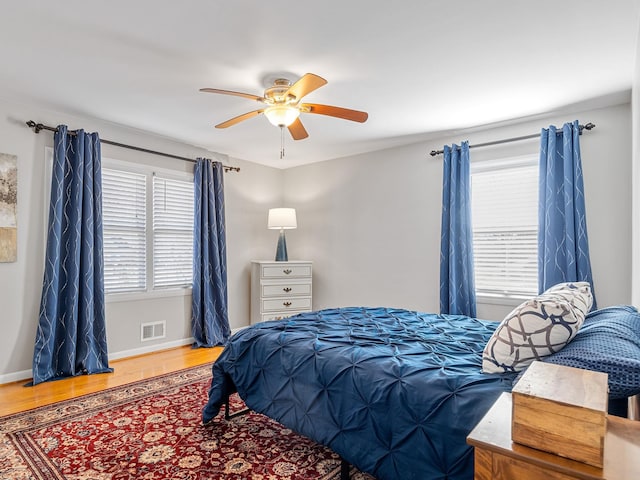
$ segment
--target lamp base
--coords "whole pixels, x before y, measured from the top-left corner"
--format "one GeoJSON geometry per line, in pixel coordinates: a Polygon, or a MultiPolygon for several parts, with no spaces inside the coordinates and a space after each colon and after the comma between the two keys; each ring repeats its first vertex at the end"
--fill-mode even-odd
{"type": "Polygon", "coordinates": [[[281,229],[278,241],[275,259],[275,261],[288,261],[288,256],[286,244],[286,240],[285,236],[284,229],[281,229]]]}

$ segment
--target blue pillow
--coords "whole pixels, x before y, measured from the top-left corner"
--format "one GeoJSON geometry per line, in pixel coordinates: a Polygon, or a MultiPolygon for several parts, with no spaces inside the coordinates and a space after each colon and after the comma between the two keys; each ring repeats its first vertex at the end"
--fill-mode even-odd
{"type": "Polygon", "coordinates": [[[563,365],[607,373],[608,377],[610,399],[625,398],[640,393],[640,315],[634,306],[615,306],[594,311],[588,314],[582,326],[570,343],[561,350],[543,359],[543,361],[563,365]]]}

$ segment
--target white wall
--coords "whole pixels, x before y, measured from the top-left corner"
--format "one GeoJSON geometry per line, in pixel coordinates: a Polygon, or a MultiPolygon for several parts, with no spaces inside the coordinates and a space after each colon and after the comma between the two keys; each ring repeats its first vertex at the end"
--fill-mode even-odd
{"type": "Polygon", "coordinates": [[[285,203],[297,208],[299,228],[287,234],[290,258],[314,260],[314,308],[355,305],[391,306],[432,310],[438,299],[438,268],[440,228],[440,200],[441,178],[436,172],[440,164],[427,158],[424,145],[415,145],[285,170],[285,203]]]}
{"type": "MultiPolygon", "coordinates": [[[[591,253],[596,289],[600,306],[631,303],[631,204],[632,192],[631,109],[629,103],[590,111],[539,118],[514,125],[480,131],[461,132],[431,141],[282,171],[231,158],[227,162],[241,167],[242,172],[225,174],[230,324],[235,329],[249,324],[249,260],[273,258],[278,232],[266,230],[267,209],[276,206],[292,206],[298,208],[298,229],[287,232],[289,258],[314,260],[314,308],[353,305],[379,305],[438,312],[440,224],[442,157],[430,157],[427,152],[468,138],[471,144],[539,132],[540,128],[576,119],[597,124],[596,129],[581,136],[591,253]]],[[[100,137],[193,158],[215,154],[145,133],[88,118],[77,117],[0,100],[0,151],[18,156],[18,262],[0,264],[0,383],[29,377],[42,283],[46,217],[44,150],[53,143],[51,132],[35,134],[23,124],[29,118],[50,125],[64,124],[100,133],[100,137]]],[[[171,297],[107,304],[107,324],[110,355],[116,357],[187,342],[189,338],[190,297],[171,297]],[[140,323],[166,319],[168,337],[160,342],[140,344],[140,323]]],[[[182,170],[192,167],[185,162],[103,145],[103,156],[182,170]]],[[[537,152],[537,140],[471,150],[473,161],[537,152]]],[[[513,305],[479,305],[478,317],[500,320],[513,305]]],[[[636,77],[633,119],[638,123],[638,83],[636,77]]],[[[636,185],[640,184],[638,169],[634,171],[636,185]]],[[[640,243],[636,235],[634,244],[638,250],[640,243]]]]}
{"type": "MultiPolygon", "coordinates": [[[[79,117],[3,100],[0,104],[0,152],[18,155],[18,260],[13,263],[0,263],[0,383],[30,377],[34,341],[36,332],[43,274],[47,205],[45,182],[45,147],[53,145],[53,133],[44,131],[37,135],[24,125],[29,119],[53,126],[63,123],[70,127],[99,132],[101,138],[192,158],[200,156],[216,158],[216,154],[145,133],[92,119],[79,117]]],[[[280,206],[282,199],[282,171],[235,159],[226,159],[225,163],[241,167],[241,173],[225,173],[225,186],[228,280],[230,325],[235,329],[249,324],[249,263],[251,259],[272,256],[271,232],[266,229],[266,212],[269,207],[280,206]]],[[[190,295],[123,302],[108,302],[106,307],[109,356],[113,358],[190,342],[190,295]],[[140,323],[167,320],[167,337],[154,342],[140,342],[140,323]]],[[[192,171],[192,163],[129,150],[102,144],[102,156],[183,171],[192,171]]]]}
{"type": "Polygon", "coordinates": [[[633,194],[632,209],[633,217],[632,221],[633,227],[632,241],[633,249],[632,262],[633,260],[632,287],[632,303],[640,308],[640,24],[637,35],[636,57],[632,93],[632,117],[633,166],[633,183],[634,187],[633,194]]]}
{"type": "MultiPolygon", "coordinates": [[[[567,121],[594,122],[598,127],[580,137],[585,179],[587,217],[594,282],[599,306],[631,303],[631,151],[630,104],[626,104],[601,109],[539,118],[510,126],[457,134],[425,143],[294,168],[285,171],[285,203],[298,209],[299,228],[287,235],[290,258],[314,260],[314,309],[348,305],[393,306],[432,312],[439,311],[439,264],[442,156],[432,157],[427,153],[444,145],[468,139],[471,144],[536,133],[551,124],[559,126],[567,121]]],[[[538,152],[539,139],[471,150],[472,162],[538,152]]],[[[478,317],[499,320],[514,306],[479,304],[478,317]]]]}

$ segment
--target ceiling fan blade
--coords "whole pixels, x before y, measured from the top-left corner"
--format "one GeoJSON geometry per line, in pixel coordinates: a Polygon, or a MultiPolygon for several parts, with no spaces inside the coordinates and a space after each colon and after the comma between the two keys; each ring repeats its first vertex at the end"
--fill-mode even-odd
{"type": "Polygon", "coordinates": [[[287,127],[291,135],[294,140],[300,140],[308,137],[308,133],[302,124],[298,117],[292,124],[287,127]]]}
{"type": "Polygon", "coordinates": [[[234,125],[242,121],[252,118],[261,114],[264,112],[264,109],[260,109],[258,110],[252,111],[235,117],[219,124],[214,127],[220,129],[229,127],[234,125]]]}
{"type": "Polygon", "coordinates": [[[199,91],[209,93],[216,93],[221,94],[238,96],[252,100],[258,101],[260,102],[264,102],[264,98],[255,95],[239,92],[210,88],[201,88],[199,91]]]}
{"type": "Polygon", "coordinates": [[[366,112],[349,109],[327,105],[313,104],[302,104],[300,107],[302,111],[309,113],[320,114],[340,118],[347,120],[363,123],[368,119],[368,113],[366,112]]]}
{"type": "Polygon", "coordinates": [[[317,75],[310,73],[306,73],[297,81],[290,87],[287,93],[294,96],[299,101],[303,97],[308,94],[326,84],[328,82],[323,78],[317,75]]]}

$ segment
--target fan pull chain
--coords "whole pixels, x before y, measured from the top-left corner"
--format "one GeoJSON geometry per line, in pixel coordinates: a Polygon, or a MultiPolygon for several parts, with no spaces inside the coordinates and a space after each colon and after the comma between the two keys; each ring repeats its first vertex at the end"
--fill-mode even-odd
{"type": "Polygon", "coordinates": [[[280,126],[281,136],[281,142],[280,159],[283,159],[285,155],[284,146],[284,137],[285,139],[284,131],[284,127],[282,126],[280,126]]]}

